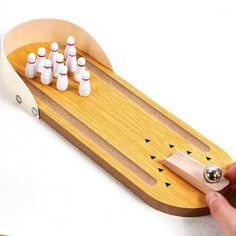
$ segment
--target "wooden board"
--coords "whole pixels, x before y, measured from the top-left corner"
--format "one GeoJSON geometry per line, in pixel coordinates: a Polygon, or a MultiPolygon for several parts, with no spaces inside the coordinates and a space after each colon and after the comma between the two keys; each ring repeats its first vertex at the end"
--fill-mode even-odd
{"type": "Polygon", "coordinates": [[[171,214],[185,216],[194,216],[205,215],[209,213],[205,200],[204,194],[161,164],[163,159],[178,150],[184,152],[204,165],[215,164],[224,167],[232,161],[226,153],[211,142],[154,102],[114,73],[78,49],[80,55],[84,56],[88,60],[87,68],[91,73],[92,94],[87,98],[78,96],[78,84],[70,77],[69,89],[64,92],[57,91],[55,87],[55,78],[51,86],[41,85],[39,76],[34,80],[27,80],[24,75],[24,70],[28,53],[37,51],[38,47],[44,46],[49,53],[50,44],[42,42],[27,45],[12,52],[7,58],[25,82],[33,94],[39,106],[41,119],[47,123],[96,162],[103,168],[146,202],[153,207],[160,210],[171,214]]]}

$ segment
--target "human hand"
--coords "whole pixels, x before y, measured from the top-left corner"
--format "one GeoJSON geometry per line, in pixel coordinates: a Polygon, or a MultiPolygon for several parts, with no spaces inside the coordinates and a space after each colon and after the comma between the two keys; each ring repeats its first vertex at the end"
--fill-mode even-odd
{"type": "MultiPolygon", "coordinates": [[[[219,193],[217,192],[209,192],[206,196],[207,203],[210,209],[211,214],[222,228],[226,236],[236,236],[236,209],[232,206],[230,204],[226,199],[226,198],[219,193]]],[[[231,183],[231,185],[236,183],[236,162],[235,162],[229,166],[226,172],[225,176],[231,183]]]]}

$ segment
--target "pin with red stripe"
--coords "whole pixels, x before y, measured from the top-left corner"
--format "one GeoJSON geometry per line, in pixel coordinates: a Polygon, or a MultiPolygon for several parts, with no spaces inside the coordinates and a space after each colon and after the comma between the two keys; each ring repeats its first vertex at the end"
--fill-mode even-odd
{"type": "Polygon", "coordinates": [[[78,59],[76,71],[74,75],[74,80],[77,82],[81,82],[82,76],[83,75],[85,71],[86,59],[82,57],[81,57],[78,59]]]}
{"type": "Polygon", "coordinates": [[[37,58],[35,64],[37,72],[41,73],[44,65],[44,61],[46,58],[46,52],[45,48],[41,47],[40,47],[37,52],[38,54],[37,53],[37,58]]]}
{"type": "Polygon", "coordinates": [[[87,71],[85,71],[82,76],[81,83],[80,81],[79,88],[79,95],[82,96],[89,96],[91,91],[90,78],[90,73],[87,71]]]}
{"type": "Polygon", "coordinates": [[[59,91],[64,91],[68,89],[68,76],[67,74],[68,70],[67,66],[63,65],[60,70],[60,72],[58,76],[56,86],[59,91]]]}
{"type": "Polygon", "coordinates": [[[56,58],[56,62],[54,67],[53,70],[53,75],[56,79],[57,78],[60,72],[61,68],[64,64],[64,57],[62,53],[58,53],[56,58]]]}
{"type": "Polygon", "coordinates": [[[68,53],[70,48],[75,48],[75,38],[73,36],[69,36],[67,39],[67,43],[65,48],[64,55],[65,59],[67,59],[68,53]]]}
{"type": "Polygon", "coordinates": [[[68,67],[68,71],[71,72],[73,72],[73,74],[76,70],[77,63],[76,56],[76,48],[74,47],[72,47],[68,49],[68,55],[66,61],[66,66],[68,67]]]}
{"type": "Polygon", "coordinates": [[[25,76],[29,79],[34,79],[36,75],[36,70],[35,66],[36,56],[34,53],[29,53],[31,54],[28,54],[26,67],[25,68],[25,76]]]}
{"type": "Polygon", "coordinates": [[[52,42],[51,45],[51,50],[49,56],[49,58],[52,62],[52,67],[54,67],[56,63],[56,59],[58,52],[59,46],[57,42],[52,42]]]}
{"type": "Polygon", "coordinates": [[[41,83],[45,85],[50,85],[52,81],[52,70],[51,68],[52,64],[51,60],[47,59],[45,59],[44,64],[41,75],[41,83]]]}

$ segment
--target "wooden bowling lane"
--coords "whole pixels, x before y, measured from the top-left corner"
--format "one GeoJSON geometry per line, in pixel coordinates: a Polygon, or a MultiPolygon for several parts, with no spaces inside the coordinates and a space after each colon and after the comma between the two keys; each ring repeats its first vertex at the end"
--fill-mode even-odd
{"type": "Polygon", "coordinates": [[[91,74],[92,91],[90,97],[79,97],[78,92],[78,84],[70,77],[69,89],[63,93],[56,89],[54,80],[51,86],[41,85],[39,76],[34,80],[27,80],[24,76],[24,69],[28,52],[37,52],[40,46],[46,47],[48,53],[51,45],[47,43],[38,43],[25,46],[15,51],[8,56],[10,62],[29,87],[36,98],[41,114],[41,118],[98,163],[148,203],[156,208],[161,208],[161,203],[166,204],[163,210],[168,211],[166,205],[184,209],[205,209],[206,205],[203,194],[160,164],[163,158],[172,154],[176,149],[187,153],[201,162],[206,163],[205,155],[207,151],[217,164],[224,165],[230,161],[228,157],[215,159],[221,151],[217,148],[210,148],[211,143],[188,127],[183,128],[184,123],[179,123],[178,119],[148,99],[144,95],[84,53],[79,51],[88,61],[87,67],[91,74]]]}

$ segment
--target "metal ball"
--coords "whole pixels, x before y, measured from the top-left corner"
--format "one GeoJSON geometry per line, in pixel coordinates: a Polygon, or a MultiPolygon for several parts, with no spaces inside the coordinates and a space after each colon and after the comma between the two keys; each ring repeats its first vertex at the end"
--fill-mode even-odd
{"type": "Polygon", "coordinates": [[[214,183],[219,182],[222,176],[222,169],[218,166],[212,165],[207,166],[204,170],[204,174],[203,175],[206,181],[210,183],[214,183]]]}

